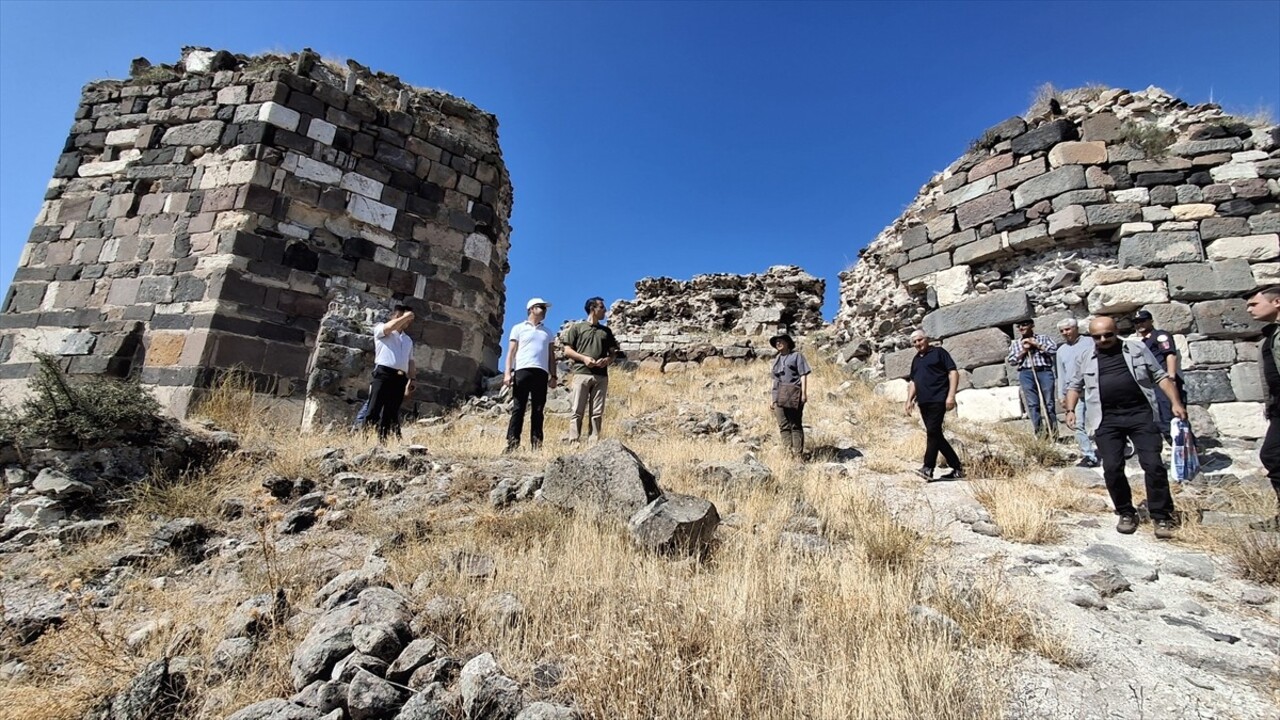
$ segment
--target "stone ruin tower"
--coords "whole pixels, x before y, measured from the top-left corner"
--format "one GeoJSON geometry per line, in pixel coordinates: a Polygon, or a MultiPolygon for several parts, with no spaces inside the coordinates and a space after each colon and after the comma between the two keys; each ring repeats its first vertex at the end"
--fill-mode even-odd
{"type": "MultiPolygon", "coordinates": [[[[1015,377],[1004,363],[1015,321],[1034,316],[1039,331],[1056,338],[1058,320],[1101,314],[1115,315],[1124,333],[1134,310],[1149,309],[1158,327],[1174,334],[1181,351],[1192,420],[1198,433],[1252,439],[1264,433],[1256,342],[1261,328],[1245,313],[1243,294],[1280,280],[1280,127],[1230,117],[1214,104],[1191,106],[1153,87],[1141,92],[1089,89],[1044,98],[1025,118],[1014,117],[985,131],[961,158],[929,181],[903,215],[878,235],[853,268],[841,274],[841,306],[835,319],[849,356],[866,358],[892,379],[907,375],[911,354],[906,333],[918,326],[943,343],[961,367],[960,415],[988,419],[1015,418],[1021,413],[1015,377]]],[[[885,390],[900,392],[906,383],[895,379],[885,390]]]]}
{"type": "Polygon", "coordinates": [[[704,274],[685,281],[664,277],[643,279],[636,283],[636,298],[615,302],[610,312],[610,324],[629,360],[668,372],[677,372],[714,357],[727,361],[756,358],[756,340],[762,348],[770,335],[783,332],[798,336],[823,328],[822,308],[826,283],[796,266],[772,266],[763,274],[704,274]]]}
{"type": "Polygon", "coordinates": [[[410,412],[436,409],[476,390],[483,375],[495,371],[501,336],[513,190],[498,146],[496,118],[457,97],[414,87],[350,61],[342,68],[311,53],[249,57],[187,47],[176,67],[135,60],[128,80],[94,82],[85,87],[71,131],[0,314],[0,391],[11,398],[24,386],[36,352],[53,353],[70,373],[138,377],[178,417],[229,369],[246,371],[275,412],[303,423],[348,422],[367,387],[372,361],[371,327],[398,303],[414,308],[418,393],[407,405],[410,412]]]}

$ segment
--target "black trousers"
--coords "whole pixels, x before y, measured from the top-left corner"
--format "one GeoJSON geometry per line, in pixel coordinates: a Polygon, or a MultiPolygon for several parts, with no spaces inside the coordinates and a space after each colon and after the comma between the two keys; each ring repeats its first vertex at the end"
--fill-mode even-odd
{"type": "Polygon", "coordinates": [[[532,448],[537,448],[543,443],[543,431],[544,409],[548,392],[549,373],[539,368],[526,368],[515,371],[512,385],[513,405],[507,431],[507,447],[518,447],[523,430],[523,424],[526,407],[530,409],[530,440],[532,448]]]}
{"type": "Polygon", "coordinates": [[[1277,411],[1273,410],[1269,413],[1267,432],[1260,450],[1260,460],[1264,466],[1273,488],[1277,495],[1277,500],[1280,504],[1280,416],[1276,416],[1277,411]]]}
{"type": "Polygon", "coordinates": [[[1127,440],[1131,440],[1144,473],[1148,509],[1153,519],[1172,519],[1174,510],[1167,472],[1161,457],[1162,438],[1157,430],[1150,406],[1145,406],[1133,409],[1102,409],[1101,423],[1094,435],[1106,485],[1117,515],[1136,514],[1131,491],[1125,472],[1125,446],[1127,440]]]}
{"type": "Polygon", "coordinates": [[[923,467],[931,469],[935,467],[939,451],[953,470],[961,470],[961,463],[956,453],[943,434],[943,424],[946,411],[945,403],[941,402],[918,403],[919,411],[926,429],[926,447],[924,456],[923,467]]]}
{"type": "Polygon", "coordinates": [[[401,437],[400,411],[408,381],[408,375],[386,366],[377,365],[374,369],[371,382],[368,414],[365,419],[366,426],[373,426],[377,428],[379,438],[384,440],[393,432],[397,437],[401,437]]]}

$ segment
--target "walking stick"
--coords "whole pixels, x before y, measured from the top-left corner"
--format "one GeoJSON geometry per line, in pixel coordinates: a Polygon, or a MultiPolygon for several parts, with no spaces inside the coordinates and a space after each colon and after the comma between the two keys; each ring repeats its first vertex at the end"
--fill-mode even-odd
{"type": "Polygon", "coordinates": [[[1048,436],[1055,441],[1058,439],[1056,417],[1056,408],[1050,407],[1045,398],[1039,379],[1038,371],[1035,366],[1033,360],[1032,364],[1033,378],[1040,404],[1045,413],[1044,421],[1048,426],[1048,436]]]}

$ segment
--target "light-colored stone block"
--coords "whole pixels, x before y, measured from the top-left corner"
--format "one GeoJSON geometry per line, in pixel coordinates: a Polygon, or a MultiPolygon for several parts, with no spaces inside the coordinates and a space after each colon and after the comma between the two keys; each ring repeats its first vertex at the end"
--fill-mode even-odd
{"type": "Polygon", "coordinates": [[[1175,205],[1170,208],[1171,213],[1176,220],[1198,220],[1214,216],[1216,211],[1215,205],[1210,203],[1194,203],[1196,204],[1179,205],[1175,205]]]}
{"type": "Polygon", "coordinates": [[[1068,141],[1059,143],[1051,148],[1048,154],[1050,166],[1056,168],[1065,165],[1095,165],[1107,163],[1107,150],[1105,142],[1088,142],[1068,141]]]}
{"type": "Polygon", "coordinates": [[[343,177],[343,171],[339,168],[302,156],[298,156],[294,172],[298,177],[320,183],[333,185],[339,183],[343,177]]]}
{"type": "Polygon", "coordinates": [[[318,118],[313,118],[309,124],[306,136],[326,145],[332,145],[336,132],[336,126],[318,118]]]}
{"type": "Polygon", "coordinates": [[[301,118],[300,114],[296,111],[274,102],[266,102],[260,106],[257,119],[290,131],[296,131],[301,118]]]}
{"type": "Polygon", "coordinates": [[[1078,205],[1070,205],[1057,212],[1048,215],[1048,229],[1049,235],[1055,237],[1076,232],[1090,226],[1084,206],[1078,205]]]}
{"type": "Polygon", "coordinates": [[[1155,227],[1152,223],[1144,222],[1131,222],[1121,224],[1117,230],[1115,235],[1116,239],[1127,237],[1135,234],[1155,231],[1155,227]]]}
{"type": "Polygon", "coordinates": [[[1258,286],[1273,284],[1280,284],[1280,263],[1255,263],[1250,266],[1258,286]]]}
{"type": "Polygon", "coordinates": [[[1229,377],[1234,395],[1239,401],[1262,402],[1264,399],[1263,380],[1260,376],[1259,366],[1257,362],[1238,362],[1229,368],[1229,377]]]}
{"type": "Polygon", "coordinates": [[[140,133],[140,129],[135,128],[113,130],[107,133],[105,144],[109,146],[130,146],[135,144],[140,133]]]}
{"type": "Polygon", "coordinates": [[[1098,286],[1088,293],[1087,302],[1089,311],[1094,314],[1105,313],[1130,312],[1149,304],[1165,303],[1169,301],[1168,287],[1166,283],[1161,281],[1137,281],[1098,286]]]}
{"type": "Polygon", "coordinates": [[[352,217],[359,221],[390,231],[394,228],[396,216],[395,208],[358,194],[353,194],[350,198],[348,204],[348,211],[352,217]]]}
{"type": "Polygon", "coordinates": [[[1019,389],[1015,387],[999,387],[986,389],[971,388],[957,393],[957,416],[965,421],[993,423],[1004,420],[1016,419],[1022,416],[1022,409],[1019,389]]]}
{"type": "Polygon", "coordinates": [[[1233,162],[1215,167],[1210,169],[1210,174],[1215,182],[1223,182],[1240,179],[1250,179],[1258,177],[1257,168],[1253,163],[1241,163],[1233,162]]]}
{"type": "MultiPolygon", "coordinates": [[[[1280,234],[1267,234],[1238,237],[1225,237],[1214,241],[1206,247],[1206,253],[1209,260],[1244,259],[1251,261],[1273,260],[1280,256],[1280,234]]],[[[1255,268],[1255,278],[1257,273],[1255,268]]]]}
{"type": "Polygon", "coordinates": [[[348,172],[341,178],[340,187],[342,188],[375,200],[381,198],[384,186],[381,182],[353,172],[348,172]]]}
{"type": "Polygon", "coordinates": [[[973,287],[970,267],[966,265],[961,265],[935,273],[933,285],[939,306],[951,305],[965,300],[971,292],[973,287]]]}
{"type": "Polygon", "coordinates": [[[221,105],[241,105],[247,103],[249,96],[249,86],[236,85],[222,88],[218,91],[216,98],[217,103],[221,105]]]}
{"type": "Polygon", "coordinates": [[[1264,416],[1262,403],[1248,402],[1225,402],[1208,405],[1208,412],[1220,435],[1248,439],[1257,439],[1266,435],[1267,421],[1264,416]]]}
{"type": "Polygon", "coordinates": [[[1228,365],[1236,361],[1235,343],[1228,340],[1211,340],[1188,343],[1188,353],[1183,356],[1189,358],[1189,366],[1201,367],[1215,365],[1228,365]]]}
{"type": "Polygon", "coordinates": [[[1143,187],[1112,191],[1111,194],[1113,201],[1119,203],[1136,203],[1140,205],[1147,205],[1150,201],[1150,192],[1148,188],[1143,187]]]}
{"type": "Polygon", "coordinates": [[[485,235],[478,233],[473,233],[468,236],[464,242],[463,251],[466,256],[487,265],[490,262],[493,248],[493,243],[485,235]]]}

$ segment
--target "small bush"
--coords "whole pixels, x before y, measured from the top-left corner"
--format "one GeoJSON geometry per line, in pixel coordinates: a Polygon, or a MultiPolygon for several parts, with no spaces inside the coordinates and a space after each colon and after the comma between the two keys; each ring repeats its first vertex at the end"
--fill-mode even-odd
{"type": "Polygon", "coordinates": [[[988,151],[995,147],[1000,141],[1000,137],[998,133],[994,132],[993,129],[988,129],[980,136],[971,141],[968,147],[968,153],[975,153],[988,151]]]}
{"type": "Polygon", "coordinates": [[[1171,130],[1147,123],[1139,123],[1131,121],[1127,121],[1121,125],[1119,140],[1141,149],[1148,158],[1159,158],[1165,156],[1176,138],[1176,134],[1171,130]]]}
{"type": "Polygon", "coordinates": [[[109,443],[149,437],[159,425],[159,405],[150,392],[137,383],[98,377],[73,382],[67,378],[53,356],[39,353],[37,374],[30,379],[31,396],[24,401],[19,411],[7,410],[0,412],[0,435],[6,435],[18,443],[44,438],[56,443],[71,443],[82,449],[109,443]]]}

